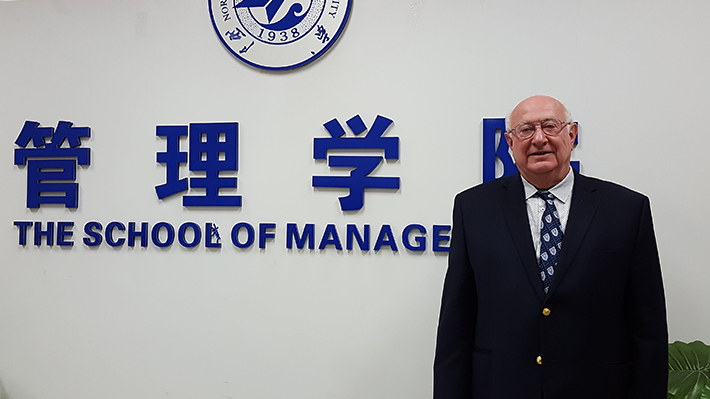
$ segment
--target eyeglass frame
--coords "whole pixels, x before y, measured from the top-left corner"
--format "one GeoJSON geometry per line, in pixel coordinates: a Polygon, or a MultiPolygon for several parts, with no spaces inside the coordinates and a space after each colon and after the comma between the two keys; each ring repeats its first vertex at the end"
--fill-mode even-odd
{"type": "Polygon", "coordinates": [[[525,140],[529,139],[534,136],[537,130],[539,126],[544,135],[550,137],[555,137],[559,135],[561,131],[565,129],[569,125],[574,123],[570,121],[564,121],[554,118],[545,118],[545,119],[532,122],[522,122],[517,125],[511,129],[506,132],[513,135],[517,138],[521,140],[525,140]],[[558,122],[562,125],[560,129],[555,133],[546,133],[542,127],[542,122],[553,120],[558,122]],[[522,124],[533,124],[534,128],[533,133],[526,137],[520,137],[516,131],[522,124]]]}

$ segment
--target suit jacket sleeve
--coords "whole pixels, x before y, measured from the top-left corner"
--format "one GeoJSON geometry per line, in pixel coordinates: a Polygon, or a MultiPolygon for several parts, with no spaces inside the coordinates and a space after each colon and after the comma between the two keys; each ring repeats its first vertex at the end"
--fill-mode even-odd
{"type": "Polygon", "coordinates": [[[627,289],[627,319],[629,323],[634,366],[631,387],[632,399],[648,398],[665,399],[667,395],[668,361],[668,339],[666,319],[665,299],[659,259],[648,198],[644,198],[641,214],[636,246],[633,252],[627,289]]]}
{"type": "Polygon", "coordinates": [[[469,257],[467,252],[461,201],[461,195],[457,195],[454,203],[452,236],[449,255],[449,264],[444,283],[434,364],[434,399],[470,399],[472,395],[472,355],[474,344],[473,339],[475,328],[477,305],[475,279],[469,263],[469,257]]]}

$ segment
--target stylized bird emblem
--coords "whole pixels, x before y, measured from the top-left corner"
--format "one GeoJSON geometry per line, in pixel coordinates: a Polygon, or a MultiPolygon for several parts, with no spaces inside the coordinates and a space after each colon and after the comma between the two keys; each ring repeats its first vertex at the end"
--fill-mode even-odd
{"type": "Polygon", "coordinates": [[[244,0],[235,6],[235,8],[260,8],[264,7],[266,11],[267,17],[269,22],[271,22],[276,14],[283,4],[285,0],[244,0]]]}

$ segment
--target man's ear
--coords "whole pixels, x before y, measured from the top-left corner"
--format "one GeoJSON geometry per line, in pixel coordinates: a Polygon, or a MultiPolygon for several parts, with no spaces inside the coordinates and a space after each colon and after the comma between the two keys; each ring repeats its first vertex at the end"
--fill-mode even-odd
{"type": "Polygon", "coordinates": [[[505,137],[507,143],[510,149],[511,147],[512,149],[512,138],[510,133],[508,132],[504,132],[506,133],[503,133],[505,137]]]}
{"type": "Polygon", "coordinates": [[[578,134],[578,126],[576,123],[572,123],[570,126],[570,130],[569,135],[570,133],[570,139],[572,143],[572,147],[574,150],[575,145],[575,141],[578,134]]]}

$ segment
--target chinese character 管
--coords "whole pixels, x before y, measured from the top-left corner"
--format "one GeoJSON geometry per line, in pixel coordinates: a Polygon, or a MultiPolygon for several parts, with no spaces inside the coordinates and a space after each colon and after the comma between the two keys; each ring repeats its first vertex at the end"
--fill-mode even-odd
{"type": "Polygon", "coordinates": [[[164,164],[166,168],[166,183],[154,187],[159,200],[188,190],[188,179],[190,188],[204,189],[206,195],[183,195],[183,206],[240,207],[242,202],[240,195],[220,195],[220,189],[235,189],[237,185],[237,177],[220,176],[220,172],[235,172],[239,169],[237,165],[238,133],[238,125],[235,121],[228,123],[193,123],[189,125],[189,153],[180,151],[180,137],[188,137],[188,126],[177,125],[171,126],[157,126],[155,135],[167,138],[167,152],[157,152],[157,162],[164,164]],[[192,177],[179,179],[179,165],[189,163],[189,171],[193,172],[192,177]]]}
{"type": "Polygon", "coordinates": [[[38,122],[26,121],[15,142],[21,148],[15,149],[14,165],[27,165],[27,208],[37,208],[42,204],[62,204],[67,208],[78,208],[78,192],[79,186],[76,182],[76,165],[90,165],[90,148],[81,148],[81,137],[90,137],[90,127],[74,127],[72,122],[66,121],[60,121],[56,128],[50,127],[40,127],[38,122]],[[33,148],[26,148],[31,140],[33,148]],[[28,158],[42,158],[30,160],[28,158]]]}
{"type": "MultiPolygon", "coordinates": [[[[369,176],[384,159],[393,160],[399,159],[399,137],[381,137],[393,122],[388,118],[378,115],[365,137],[344,137],[345,130],[338,120],[334,119],[324,124],[331,138],[314,138],[314,159],[326,159],[327,151],[335,149],[344,150],[384,150],[384,156],[344,155],[328,155],[328,167],[346,167],[353,168],[348,176],[312,176],[312,187],[348,188],[350,193],[346,196],[339,198],[342,211],[351,211],[361,209],[364,203],[364,190],[369,188],[400,189],[400,177],[389,177],[369,176]]],[[[368,130],[360,116],[356,115],[346,122],[349,129],[357,136],[368,130]]]]}

